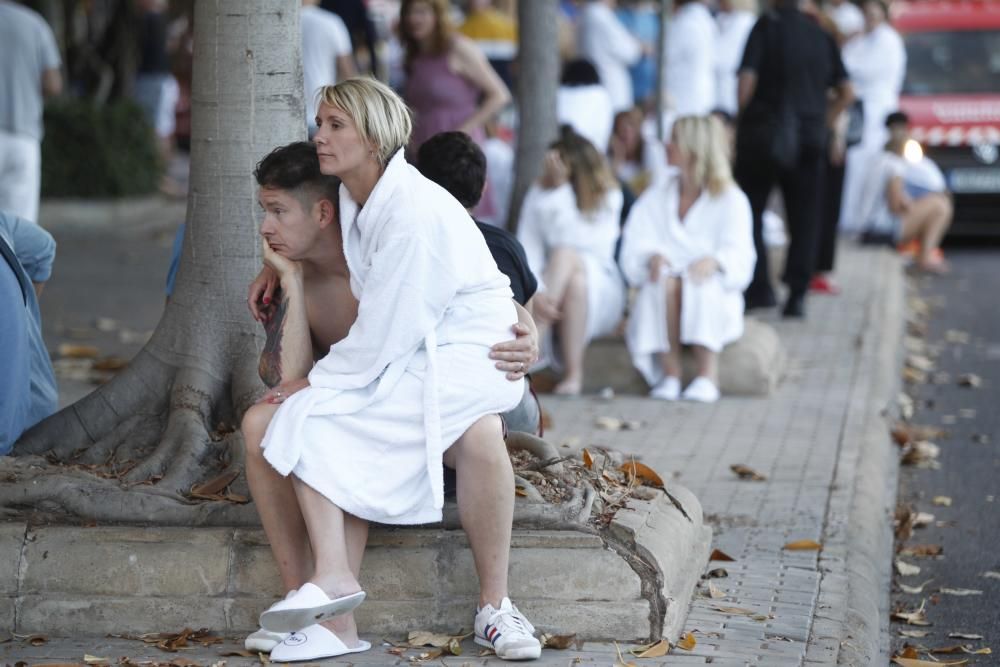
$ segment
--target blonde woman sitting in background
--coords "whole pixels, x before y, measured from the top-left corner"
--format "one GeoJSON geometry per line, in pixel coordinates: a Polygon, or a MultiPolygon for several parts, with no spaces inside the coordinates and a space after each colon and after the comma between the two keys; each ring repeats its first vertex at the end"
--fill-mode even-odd
{"type": "Polygon", "coordinates": [[[563,378],[553,391],[558,394],[579,395],[583,386],[583,361],[586,344],[594,337],[611,333],[620,321],[625,304],[625,286],[614,260],[615,247],[619,236],[623,197],[614,175],[603,157],[592,144],[565,124],[546,157],[541,178],[527,193],[519,219],[518,238],[524,246],[530,267],[544,281],[532,301],[541,347],[551,362],[556,355],[564,370],[563,378]]]}
{"type": "Polygon", "coordinates": [[[743,333],[743,292],[751,280],[756,259],[752,234],[752,212],[747,198],[733,180],[726,151],[723,127],[716,118],[689,116],[676,120],[667,149],[668,162],[677,171],[645,191],[630,211],[623,233],[620,262],[629,284],[639,289],[625,335],[633,362],[652,388],[650,395],[658,399],[715,402],[718,398],[718,354],[725,345],[738,339],[743,333]],[[692,345],[697,363],[697,378],[681,393],[681,345],[692,345]]]}

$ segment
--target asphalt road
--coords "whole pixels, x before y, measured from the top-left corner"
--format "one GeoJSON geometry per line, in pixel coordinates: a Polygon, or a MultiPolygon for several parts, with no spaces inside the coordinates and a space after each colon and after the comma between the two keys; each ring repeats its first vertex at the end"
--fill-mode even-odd
{"type": "MultiPolygon", "coordinates": [[[[1000,572],[1000,349],[1000,246],[947,250],[953,273],[944,277],[913,277],[914,295],[930,306],[924,338],[935,362],[927,383],[910,385],[906,389],[915,400],[914,423],[940,427],[947,433],[935,440],[940,447],[939,470],[902,466],[898,499],[918,511],[932,513],[936,519],[927,527],[914,529],[911,537],[896,547],[922,544],[941,545],[944,553],[937,557],[901,556],[904,561],[922,568],[919,574],[894,578],[893,607],[912,611],[926,599],[927,628],[892,622],[894,655],[907,643],[930,648],[965,644],[977,649],[991,647],[993,655],[936,655],[942,661],[969,659],[969,665],[1000,665],[1000,578],[983,577],[985,571],[1000,572]],[[978,387],[960,386],[959,377],[972,373],[982,381],[978,387]],[[907,594],[898,587],[901,583],[914,588],[930,580],[920,594],[907,594]],[[983,635],[982,641],[947,637],[950,632],[983,635]],[[943,588],[976,590],[982,594],[957,595],[939,591],[943,588]],[[925,638],[901,638],[900,631],[928,631],[925,638]],[[948,507],[943,499],[933,502],[938,495],[951,499],[948,507]]],[[[919,658],[929,659],[922,651],[919,658]]]]}

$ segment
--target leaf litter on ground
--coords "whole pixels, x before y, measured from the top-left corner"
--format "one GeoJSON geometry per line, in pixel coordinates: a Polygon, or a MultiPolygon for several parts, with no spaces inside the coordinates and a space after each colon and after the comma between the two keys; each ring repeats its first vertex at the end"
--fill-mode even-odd
{"type": "Polygon", "coordinates": [[[924,600],[916,610],[910,611],[899,609],[893,612],[891,616],[892,619],[906,622],[908,625],[927,626],[932,624],[927,620],[925,612],[926,600],[924,600]]]}
{"type": "Polygon", "coordinates": [[[765,481],[768,477],[743,464],[731,464],[730,468],[740,479],[754,481],[765,481]]]}
{"type": "Polygon", "coordinates": [[[662,657],[669,653],[671,646],[668,640],[662,639],[659,641],[629,649],[629,652],[635,657],[639,659],[662,657]]]}
{"type": "Polygon", "coordinates": [[[795,551],[818,551],[822,549],[822,545],[814,540],[808,539],[802,539],[786,543],[783,547],[784,550],[795,551]]]}

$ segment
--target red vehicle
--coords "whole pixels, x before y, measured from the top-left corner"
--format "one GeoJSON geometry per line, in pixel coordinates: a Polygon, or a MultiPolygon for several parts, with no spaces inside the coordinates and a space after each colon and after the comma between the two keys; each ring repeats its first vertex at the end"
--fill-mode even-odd
{"type": "Polygon", "coordinates": [[[906,78],[900,104],[911,120],[914,138],[922,143],[926,154],[939,165],[955,198],[955,222],[952,228],[952,235],[1000,236],[1000,2],[976,0],[930,0],[894,3],[893,23],[905,42],[908,60],[906,78]]]}

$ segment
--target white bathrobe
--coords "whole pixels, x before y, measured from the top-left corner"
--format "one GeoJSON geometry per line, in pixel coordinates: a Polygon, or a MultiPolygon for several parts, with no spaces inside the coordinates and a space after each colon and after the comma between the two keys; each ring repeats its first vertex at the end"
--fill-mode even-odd
{"type": "MultiPolygon", "coordinates": [[[[584,215],[577,208],[575,195],[571,185],[565,184],[558,188],[547,190],[534,185],[529,190],[522,206],[517,237],[524,247],[531,271],[541,279],[546,268],[548,254],[555,247],[570,247],[578,252],[584,264],[588,290],[586,340],[611,333],[621,320],[625,303],[625,285],[614,259],[615,246],[620,234],[620,218],[623,201],[623,194],[617,189],[608,192],[602,205],[594,212],[584,215]]],[[[542,341],[544,350],[552,349],[547,341],[542,341]]]]}
{"type": "Polygon", "coordinates": [[[340,215],[352,292],[359,301],[358,317],[345,338],[335,344],[309,373],[310,387],[291,395],[277,410],[263,441],[264,456],[281,475],[294,474],[343,510],[364,519],[392,524],[419,524],[440,520],[443,501],[442,453],[480,417],[512,409],[522,398],[523,382],[509,382],[488,357],[490,345],[510,338],[510,326],[517,320],[508,280],[497,268],[481,234],[460,204],[449,194],[406,163],[401,150],[392,159],[362,209],[341,186],[340,215]]]}
{"type": "Polygon", "coordinates": [[[629,284],[639,289],[626,328],[626,340],[634,365],[652,387],[664,378],[658,355],[669,351],[666,311],[666,274],[654,282],[649,279],[649,261],[654,254],[663,255],[682,279],[680,337],[681,343],[701,345],[716,352],[743,334],[743,292],[751,281],[756,260],[752,232],[752,213],[747,197],[736,185],[731,185],[716,197],[704,191],[690,208],[682,221],[679,217],[679,176],[675,174],[647,189],[631,209],[624,229],[619,260],[629,284]],[[722,269],[699,286],[686,279],[684,272],[689,265],[706,256],[714,257],[722,269]]]}
{"type": "Polygon", "coordinates": [[[629,67],[637,62],[642,55],[641,44],[620,22],[609,7],[599,2],[587,2],[581,11],[578,44],[579,54],[591,62],[597,70],[601,84],[607,89],[615,112],[632,108],[635,104],[629,67]]]}
{"type": "Polygon", "coordinates": [[[861,199],[868,177],[869,165],[877,160],[888,138],[888,131],[885,125],[886,116],[899,108],[899,98],[905,76],[907,58],[904,44],[898,33],[890,25],[882,24],[870,32],[857,36],[846,44],[842,53],[843,61],[858,96],[862,101],[864,110],[864,128],[861,143],[848,149],[847,156],[843,199],[839,229],[846,231],[858,231],[861,227],[861,199]]]}
{"type": "Polygon", "coordinates": [[[718,29],[707,7],[701,2],[690,2],[678,8],[667,28],[663,77],[666,92],[677,116],[708,114],[715,106],[716,64],[718,29]]]}

